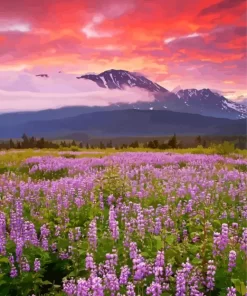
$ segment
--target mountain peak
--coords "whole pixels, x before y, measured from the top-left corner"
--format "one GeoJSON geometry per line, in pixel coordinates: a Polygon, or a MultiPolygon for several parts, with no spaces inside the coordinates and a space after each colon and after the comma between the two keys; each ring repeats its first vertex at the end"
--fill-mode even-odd
{"type": "Polygon", "coordinates": [[[142,75],[124,70],[111,69],[103,72],[99,74],[95,74],[91,75],[92,74],[82,75],[76,79],[88,79],[94,81],[99,87],[111,89],[118,89],[122,90],[127,87],[135,87],[143,89],[149,92],[156,93],[168,92],[166,89],[156,83],[153,82],[142,75]]]}

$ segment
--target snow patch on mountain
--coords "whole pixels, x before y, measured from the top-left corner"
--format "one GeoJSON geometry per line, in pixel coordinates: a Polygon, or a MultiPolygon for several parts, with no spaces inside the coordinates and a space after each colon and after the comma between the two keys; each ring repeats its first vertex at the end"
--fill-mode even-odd
{"type": "Polygon", "coordinates": [[[234,102],[225,100],[226,101],[223,101],[224,106],[225,104],[226,109],[227,107],[242,113],[247,114],[247,108],[246,106],[235,103],[234,102]]]}
{"type": "Polygon", "coordinates": [[[104,76],[100,76],[100,77],[102,80],[105,87],[106,88],[108,88],[107,83],[104,76]]]}

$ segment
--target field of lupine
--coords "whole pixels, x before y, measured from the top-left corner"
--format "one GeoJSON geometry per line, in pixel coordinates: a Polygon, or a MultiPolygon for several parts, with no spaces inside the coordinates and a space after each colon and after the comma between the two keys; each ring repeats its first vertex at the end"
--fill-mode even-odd
{"type": "Polygon", "coordinates": [[[126,152],[95,157],[77,158],[77,154],[54,156],[37,156],[29,158],[17,164],[6,161],[5,167],[0,169],[0,295],[39,295],[98,296],[105,295],[114,296],[163,295],[190,296],[215,295],[223,296],[246,295],[247,229],[247,159],[239,156],[227,157],[216,155],[203,155],[164,153],[130,153],[126,152]]]}

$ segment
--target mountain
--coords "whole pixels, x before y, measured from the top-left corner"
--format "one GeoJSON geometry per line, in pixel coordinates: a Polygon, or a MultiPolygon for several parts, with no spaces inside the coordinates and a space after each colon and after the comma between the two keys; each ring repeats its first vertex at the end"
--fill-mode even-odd
{"type": "Polygon", "coordinates": [[[86,79],[94,81],[99,87],[111,89],[117,89],[124,90],[124,88],[129,87],[136,87],[147,90],[147,91],[152,92],[163,92],[165,93],[169,91],[167,90],[161,86],[153,82],[140,74],[136,73],[134,73],[122,70],[116,70],[112,69],[101,73],[97,75],[98,74],[91,74],[83,75],[79,77],[76,78],[79,79],[86,79]]]}
{"type": "Polygon", "coordinates": [[[19,138],[24,132],[30,135],[61,138],[70,134],[75,134],[79,132],[87,135],[100,137],[111,136],[142,136],[169,135],[174,133],[188,135],[204,134],[211,135],[242,135],[246,133],[246,124],[245,120],[234,120],[202,116],[197,114],[191,114],[168,111],[152,110],[130,110],[125,110],[103,111],[84,114],[77,116],[54,120],[38,121],[32,121],[7,128],[0,127],[0,138],[19,138]]]}
{"type": "Polygon", "coordinates": [[[206,89],[196,90],[198,89],[186,89],[184,90],[179,87],[176,88],[171,92],[159,85],[146,78],[140,74],[121,70],[116,70],[112,69],[98,74],[87,74],[76,78],[79,79],[87,79],[96,83],[99,87],[111,89],[119,89],[124,90],[125,87],[135,87],[140,88],[152,93],[155,99],[153,102],[138,102],[130,105],[128,104],[121,104],[121,108],[124,109],[131,107],[135,109],[152,110],[163,110],[165,109],[180,112],[192,113],[222,118],[238,119],[247,118],[247,107],[229,100],[216,92],[206,89]]]}
{"type": "Polygon", "coordinates": [[[247,118],[247,107],[243,105],[234,102],[227,99],[223,96],[209,89],[203,89],[199,90],[195,89],[188,89],[182,90],[180,90],[175,93],[179,100],[177,100],[177,106],[184,106],[187,110],[187,112],[191,113],[195,113],[208,116],[208,115],[216,117],[236,119],[247,118]]]}

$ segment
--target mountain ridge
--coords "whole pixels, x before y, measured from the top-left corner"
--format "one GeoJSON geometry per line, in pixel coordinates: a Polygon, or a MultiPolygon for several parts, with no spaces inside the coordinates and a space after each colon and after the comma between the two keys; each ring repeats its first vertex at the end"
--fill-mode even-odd
{"type": "Polygon", "coordinates": [[[72,117],[63,118],[54,120],[38,121],[32,121],[6,128],[0,126],[0,138],[20,137],[24,133],[37,136],[54,136],[58,137],[77,132],[82,132],[89,135],[96,136],[138,136],[164,134],[164,135],[174,133],[186,135],[207,134],[233,135],[246,133],[246,127],[245,120],[234,120],[219,118],[208,117],[197,114],[182,113],[165,110],[136,110],[131,109],[127,110],[100,111],[91,113],[87,113],[72,117]]]}

